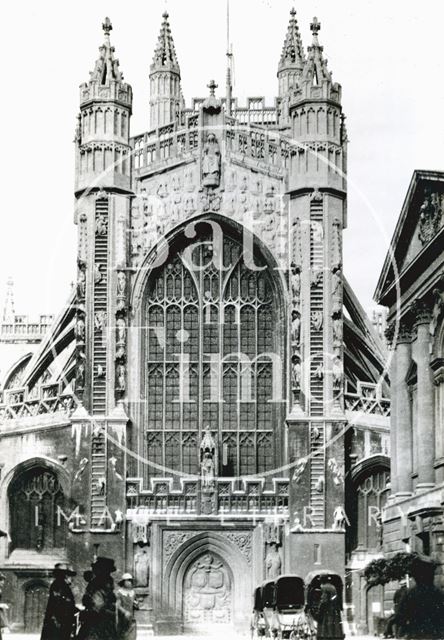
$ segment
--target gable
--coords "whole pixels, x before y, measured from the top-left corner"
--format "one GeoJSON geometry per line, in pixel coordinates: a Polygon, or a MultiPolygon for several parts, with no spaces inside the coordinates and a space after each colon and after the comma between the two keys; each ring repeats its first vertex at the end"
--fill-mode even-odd
{"type": "Polygon", "coordinates": [[[411,265],[416,262],[416,275],[420,276],[420,271],[417,265],[421,258],[437,240],[444,230],[444,172],[420,171],[415,171],[408,190],[391,242],[377,286],[374,297],[379,304],[390,306],[388,292],[393,289],[395,281],[406,273],[411,265]]]}

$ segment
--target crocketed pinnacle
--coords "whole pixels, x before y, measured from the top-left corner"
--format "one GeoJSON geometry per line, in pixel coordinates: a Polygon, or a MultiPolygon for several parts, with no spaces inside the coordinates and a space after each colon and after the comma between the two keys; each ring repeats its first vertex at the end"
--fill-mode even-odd
{"type": "Polygon", "coordinates": [[[321,26],[321,24],[315,16],[310,26],[313,36],[312,45],[307,50],[307,60],[304,66],[302,76],[304,81],[311,82],[315,85],[320,84],[325,81],[331,82],[332,78],[331,74],[327,67],[327,61],[323,56],[323,48],[319,43],[318,36],[321,26]]]}
{"type": "Polygon", "coordinates": [[[302,42],[296,17],[296,12],[294,8],[292,8],[288,27],[282,51],[278,69],[279,70],[290,67],[302,70],[305,60],[305,56],[302,42]]]}
{"type": "Polygon", "coordinates": [[[105,37],[103,45],[99,48],[100,56],[98,60],[96,61],[94,70],[90,74],[90,80],[98,83],[102,85],[108,85],[110,81],[121,82],[123,81],[123,76],[119,69],[119,61],[114,56],[115,49],[110,42],[110,33],[112,29],[112,24],[109,18],[107,16],[102,25],[105,37]]]}
{"type": "Polygon", "coordinates": [[[170,26],[168,18],[169,18],[168,12],[163,12],[163,19],[157,45],[155,49],[151,67],[151,71],[163,69],[167,68],[168,70],[175,71],[180,74],[180,70],[170,26]]]}

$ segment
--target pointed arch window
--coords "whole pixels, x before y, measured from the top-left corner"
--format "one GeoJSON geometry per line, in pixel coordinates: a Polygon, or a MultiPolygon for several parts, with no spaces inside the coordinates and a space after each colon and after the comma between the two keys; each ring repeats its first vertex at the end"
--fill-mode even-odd
{"type": "Polygon", "coordinates": [[[204,429],[208,426],[218,443],[219,475],[229,476],[250,475],[271,470],[276,463],[276,426],[280,421],[281,404],[273,402],[273,362],[268,353],[279,354],[281,340],[279,303],[271,273],[261,256],[255,256],[255,266],[267,268],[254,270],[244,259],[240,243],[225,234],[219,257],[209,236],[202,235],[191,250],[183,246],[174,252],[169,262],[152,274],[146,290],[144,339],[145,351],[145,455],[148,460],[165,465],[163,472],[148,464],[145,468],[145,480],[156,475],[170,475],[172,471],[195,474],[199,467],[199,447],[204,429]]]}

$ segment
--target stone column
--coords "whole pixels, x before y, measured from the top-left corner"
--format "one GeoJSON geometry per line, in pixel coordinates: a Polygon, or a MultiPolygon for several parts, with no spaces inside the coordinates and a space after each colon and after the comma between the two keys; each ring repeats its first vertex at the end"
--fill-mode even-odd
{"type": "Polygon", "coordinates": [[[394,391],[396,384],[396,349],[394,343],[393,327],[389,328],[386,333],[387,341],[389,345],[391,358],[390,365],[390,375],[391,385],[393,390],[391,394],[390,413],[390,485],[391,489],[390,493],[391,497],[395,496],[398,490],[397,448],[396,440],[397,428],[396,395],[394,391]]]}
{"type": "Polygon", "coordinates": [[[418,435],[417,450],[417,467],[418,476],[416,489],[419,491],[428,489],[433,487],[435,483],[434,463],[435,457],[434,401],[434,388],[430,366],[430,358],[429,345],[430,335],[429,331],[430,315],[428,307],[424,304],[416,304],[414,310],[416,316],[415,323],[417,330],[416,350],[417,376],[417,431],[418,435]]]}
{"type": "Polygon", "coordinates": [[[396,361],[395,366],[396,377],[394,393],[396,397],[396,457],[397,479],[397,496],[403,496],[412,495],[412,460],[413,436],[411,402],[407,382],[407,378],[411,364],[411,336],[409,327],[401,325],[399,329],[395,354],[396,361]]]}

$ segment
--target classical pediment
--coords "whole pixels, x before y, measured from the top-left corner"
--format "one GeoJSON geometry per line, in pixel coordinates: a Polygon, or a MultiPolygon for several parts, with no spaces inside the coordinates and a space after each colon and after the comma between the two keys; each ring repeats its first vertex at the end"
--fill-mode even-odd
{"type": "MultiPolygon", "coordinates": [[[[392,288],[395,281],[405,273],[414,263],[418,263],[421,258],[444,232],[444,172],[420,171],[415,171],[412,178],[391,242],[379,280],[375,294],[375,299],[384,305],[385,294],[392,288]]],[[[421,267],[417,266],[417,275],[421,267]]]]}

